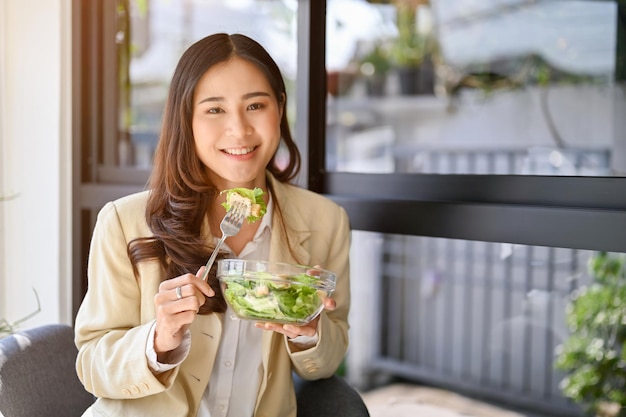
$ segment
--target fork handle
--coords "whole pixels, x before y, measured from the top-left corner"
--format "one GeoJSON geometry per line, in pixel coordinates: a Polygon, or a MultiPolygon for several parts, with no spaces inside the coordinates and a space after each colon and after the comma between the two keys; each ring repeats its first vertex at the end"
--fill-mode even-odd
{"type": "Polygon", "coordinates": [[[208,275],[211,268],[216,258],[220,248],[224,242],[227,237],[224,233],[223,235],[215,247],[209,259],[206,264],[206,268],[203,274],[201,279],[204,281],[208,281],[208,275]]]}

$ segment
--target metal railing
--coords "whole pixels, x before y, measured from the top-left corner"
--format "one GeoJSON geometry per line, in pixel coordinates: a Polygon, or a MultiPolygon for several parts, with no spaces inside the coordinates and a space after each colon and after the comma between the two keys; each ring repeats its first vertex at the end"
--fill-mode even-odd
{"type": "Polygon", "coordinates": [[[562,395],[558,385],[564,375],[554,367],[555,350],[568,336],[564,315],[568,297],[574,289],[591,281],[586,272],[586,260],[590,252],[571,249],[525,246],[421,237],[385,236],[383,247],[382,274],[378,283],[380,298],[380,321],[375,334],[375,349],[370,371],[385,373],[466,392],[472,395],[555,416],[579,416],[579,409],[562,395]]]}

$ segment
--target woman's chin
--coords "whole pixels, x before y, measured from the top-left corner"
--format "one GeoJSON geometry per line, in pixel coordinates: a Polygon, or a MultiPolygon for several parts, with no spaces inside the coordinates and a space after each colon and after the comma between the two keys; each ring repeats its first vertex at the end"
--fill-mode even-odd
{"type": "Polygon", "coordinates": [[[226,174],[217,181],[216,180],[216,185],[220,185],[220,188],[228,189],[237,187],[252,188],[257,187],[264,188],[265,184],[265,171],[259,173],[258,172],[252,173],[242,173],[236,174],[230,173],[226,174]]]}

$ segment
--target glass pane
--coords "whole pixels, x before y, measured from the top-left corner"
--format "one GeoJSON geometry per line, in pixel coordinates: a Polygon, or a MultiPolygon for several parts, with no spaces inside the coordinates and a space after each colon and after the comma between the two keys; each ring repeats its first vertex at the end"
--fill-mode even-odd
{"type": "Polygon", "coordinates": [[[152,163],[152,156],[158,137],[162,112],[164,107],[170,80],[179,57],[187,47],[204,36],[218,32],[246,34],[261,43],[275,59],[283,72],[289,95],[289,113],[294,115],[296,66],[297,58],[296,30],[297,0],[241,0],[224,2],[220,0],[127,0],[118,2],[118,46],[120,91],[118,107],[119,113],[118,158],[120,165],[149,169],[152,163]]]}
{"type": "Polygon", "coordinates": [[[617,47],[617,4],[613,1],[568,1],[528,2],[493,0],[430,0],[360,1],[328,0],[327,29],[327,65],[329,90],[327,96],[327,166],[330,171],[371,173],[504,174],[586,176],[623,176],[626,170],[625,74],[615,75],[617,47]]]}
{"type": "Polygon", "coordinates": [[[406,378],[428,385],[449,387],[516,408],[560,410],[560,414],[545,413],[541,415],[580,415],[572,411],[581,408],[563,390],[589,389],[595,383],[593,377],[606,378],[608,391],[622,398],[624,375],[619,364],[626,335],[626,315],[623,305],[626,294],[626,254],[608,254],[582,250],[436,238],[392,235],[354,231],[351,257],[352,293],[351,330],[354,334],[347,366],[350,378],[362,385],[366,376],[373,382],[377,373],[406,378]],[[576,385],[567,381],[570,376],[577,376],[576,385]],[[581,375],[583,369],[597,374],[581,375]]]}

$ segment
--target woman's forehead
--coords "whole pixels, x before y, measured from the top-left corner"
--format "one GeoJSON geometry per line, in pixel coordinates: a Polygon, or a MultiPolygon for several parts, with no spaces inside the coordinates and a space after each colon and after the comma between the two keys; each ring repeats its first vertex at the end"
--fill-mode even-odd
{"type": "Polygon", "coordinates": [[[234,57],[226,61],[221,62],[208,69],[203,75],[198,82],[195,89],[194,98],[194,103],[212,98],[239,98],[244,99],[252,93],[257,93],[261,92],[274,97],[276,96],[266,75],[258,66],[251,62],[239,57],[234,57]]]}

